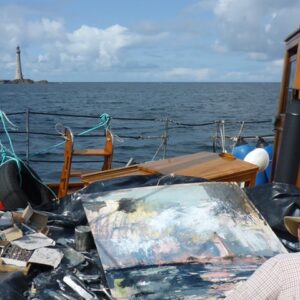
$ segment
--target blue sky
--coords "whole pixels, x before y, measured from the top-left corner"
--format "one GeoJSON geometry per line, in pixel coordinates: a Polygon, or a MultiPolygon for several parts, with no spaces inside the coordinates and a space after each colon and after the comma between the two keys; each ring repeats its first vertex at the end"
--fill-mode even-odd
{"type": "Polygon", "coordinates": [[[84,1],[74,0],[0,0],[0,79],[13,79],[15,75],[15,47],[20,44],[24,77],[37,80],[44,79],[51,81],[92,81],[111,82],[115,81],[172,82],[280,82],[282,70],[282,59],[284,51],[284,38],[299,26],[300,0],[142,0],[88,0],[84,1]]]}

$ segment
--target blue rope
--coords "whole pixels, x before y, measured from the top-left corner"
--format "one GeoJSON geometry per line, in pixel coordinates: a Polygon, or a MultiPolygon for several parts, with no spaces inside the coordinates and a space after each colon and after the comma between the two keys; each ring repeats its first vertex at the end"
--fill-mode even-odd
{"type": "Polygon", "coordinates": [[[2,125],[4,131],[8,141],[10,149],[9,149],[3,145],[3,144],[0,138],[0,148],[1,158],[0,167],[9,161],[15,161],[17,165],[20,174],[21,167],[20,165],[21,161],[20,160],[15,153],[12,141],[8,132],[7,127],[8,126],[13,130],[17,130],[17,126],[10,121],[4,112],[0,110],[0,118],[2,125]]]}
{"type": "Polygon", "coordinates": [[[28,167],[16,154],[14,150],[13,144],[7,129],[7,125],[9,125],[13,130],[17,130],[17,126],[10,121],[4,112],[0,110],[0,118],[4,131],[9,142],[10,149],[4,146],[0,138],[0,150],[1,158],[0,167],[10,161],[14,161],[17,165],[20,181],[20,186],[22,186],[22,181],[21,170],[22,166],[26,168],[33,177],[36,180],[50,191],[54,197],[55,198],[57,198],[54,192],[38,178],[32,172],[28,167]]]}
{"type": "MultiPolygon", "coordinates": [[[[82,136],[83,135],[91,132],[97,129],[102,128],[107,129],[109,126],[111,121],[111,117],[109,114],[105,113],[104,113],[99,116],[100,120],[100,122],[95,126],[84,131],[79,133],[78,136],[82,136]]],[[[65,141],[62,141],[45,149],[38,152],[31,153],[31,156],[48,153],[49,150],[60,146],[65,144],[65,141]]]]}
{"type": "Polygon", "coordinates": [[[99,128],[102,128],[107,129],[109,126],[111,120],[111,116],[109,114],[105,113],[104,113],[100,115],[100,123],[95,126],[78,134],[80,136],[86,134],[95,130],[99,128]]]}
{"type": "MultiPolygon", "coordinates": [[[[15,152],[12,141],[8,132],[7,127],[9,127],[13,130],[17,130],[17,126],[9,120],[5,113],[1,110],[0,111],[0,118],[2,125],[4,131],[7,139],[8,140],[10,149],[4,146],[0,138],[0,152],[1,156],[0,167],[9,161],[15,161],[17,165],[20,175],[21,169],[21,162],[24,166],[24,163],[18,157],[15,152]]],[[[78,134],[79,136],[86,134],[99,128],[108,128],[109,124],[110,124],[111,118],[107,113],[104,113],[100,115],[100,122],[95,126],[78,134]]],[[[35,153],[31,155],[36,155],[42,153],[48,152],[48,150],[59,146],[65,144],[65,140],[48,148],[43,151],[36,153],[35,153]]]]}

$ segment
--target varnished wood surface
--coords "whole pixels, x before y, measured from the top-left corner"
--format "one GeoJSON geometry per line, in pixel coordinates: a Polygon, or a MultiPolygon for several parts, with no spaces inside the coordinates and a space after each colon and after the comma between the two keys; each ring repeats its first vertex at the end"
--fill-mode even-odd
{"type": "Polygon", "coordinates": [[[239,160],[229,156],[225,157],[221,157],[219,154],[207,152],[200,152],[194,154],[176,157],[163,160],[147,162],[142,164],[123,168],[109,170],[102,172],[96,172],[83,175],[81,178],[84,183],[89,184],[95,181],[104,180],[133,175],[163,174],[168,175],[172,174],[177,175],[199,177],[214,181],[227,181],[246,182],[246,185],[253,186],[255,183],[256,174],[258,170],[258,167],[247,162],[239,160]]]}
{"type": "MultiPolygon", "coordinates": [[[[139,175],[149,175],[149,173],[150,172],[139,169],[139,165],[134,165],[132,166],[120,168],[115,168],[113,169],[100,172],[96,172],[86,173],[81,176],[81,179],[84,184],[89,184],[96,181],[100,180],[104,180],[122,177],[128,176],[139,175]]],[[[153,171],[152,173],[156,174],[157,172],[153,171]]]]}
{"type": "Polygon", "coordinates": [[[78,156],[107,156],[111,155],[111,152],[106,151],[102,149],[84,149],[80,150],[75,150],[73,151],[73,155],[78,156]]]}
{"type": "Polygon", "coordinates": [[[295,75],[293,87],[294,88],[299,90],[300,88],[300,36],[298,36],[297,52],[296,57],[296,64],[295,75]]]}
{"type": "Polygon", "coordinates": [[[61,173],[60,182],[58,192],[58,198],[61,198],[67,195],[68,190],[69,180],[71,168],[73,152],[73,136],[72,132],[69,128],[65,128],[65,138],[66,140],[64,150],[64,161],[61,173]]]}

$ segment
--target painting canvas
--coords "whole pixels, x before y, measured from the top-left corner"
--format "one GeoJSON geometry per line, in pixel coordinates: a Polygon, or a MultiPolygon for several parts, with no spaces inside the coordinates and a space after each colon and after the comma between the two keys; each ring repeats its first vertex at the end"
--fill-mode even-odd
{"type": "MultiPolygon", "coordinates": [[[[101,194],[82,195],[83,204],[108,281],[114,295],[118,298],[127,298],[131,295],[139,293],[144,289],[149,290],[149,286],[140,287],[142,275],[152,270],[158,276],[155,284],[151,283],[150,277],[143,280],[154,287],[162,280],[162,274],[166,275],[172,266],[171,278],[178,270],[180,265],[181,271],[177,274],[180,278],[186,269],[190,275],[190,267],[196,265],[200,268],[197,277],[199,282],[207,282],[207,264],[219,266],[221,271],[233,267],[235,263],[244,265],[244,270],[252,272],[262,261],[260,257],[269,257],[286,251],[274,233],[243,192],[237,185],[225,183],[195,183],[166,186],[157,186],[120,190],[101,194]],[[164,273],[161,268],[167,268],[164,273]],[[129,287],[126,283],[130,282],[129,287]]],[[[192,291],[196,288],[185,288],[183,284],[178,290],[192,291]]],[[[169,299],[165,293],[163,299],[169,299]]]]}

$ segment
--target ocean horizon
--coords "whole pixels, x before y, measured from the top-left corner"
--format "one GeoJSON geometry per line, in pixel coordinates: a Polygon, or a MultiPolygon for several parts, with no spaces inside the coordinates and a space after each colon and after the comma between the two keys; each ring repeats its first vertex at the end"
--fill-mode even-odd
{"type": "MultiPolygon", "coordinates": [[[[25,112],[30,111],[30,142],[27,148],[27,136],[23,133],[10,133],[17,154],[24,159],[28,151],[32,166],[44,180],[57,180],[60,173],[63,147],[52,148],[51,153],[44,151],[63,140],[59,136],[55,136],[57,125],[68,126],[77,134],[96,125],[99,121],[98,116],[105,112],[112,117],[111,129],[115,137],[114,166],[122,166],[132,158],[136,163],[153,159],[161,159],[164,155],[168,157],[204,151],[212,151],[213,137],[217,135],[217,126],[215,121],[226,120],[225,135],[237,135],[241,128],[241,122],[244,122],[242,135],[253,137],[249,142],[254,144],[256,136],[271,136],[273,132],[273,121],[277,111],[280,83],[240,83],[154,82],[51,82],[47,84],[5,84],[0,86],[0,109],[9,115],[11,121],[17,124],[20,132],[26,132],[26,123],[25,112]],[[162,146],[163,137],[166,133],[166,120],[168,120],[168,138],[166,147],[162,146]],[[53,164],[38,161],[53,160],[58,162],[53,164]],[[77,115],[87,115],[91,118],[74,117],[77,115]],[[35,134],[43,132],[48,135],[35,134]],[[59,114],[71,115],[65,117],[59,114]]],[[[76,138],[76,142],[83,147],[100,146],[104,138],[87,138],[76,138]]],[[[1,132],[1,142],[7,143],[1,132]]],[[[94,134],[103,134],[100,129],[94,134]]]]}

